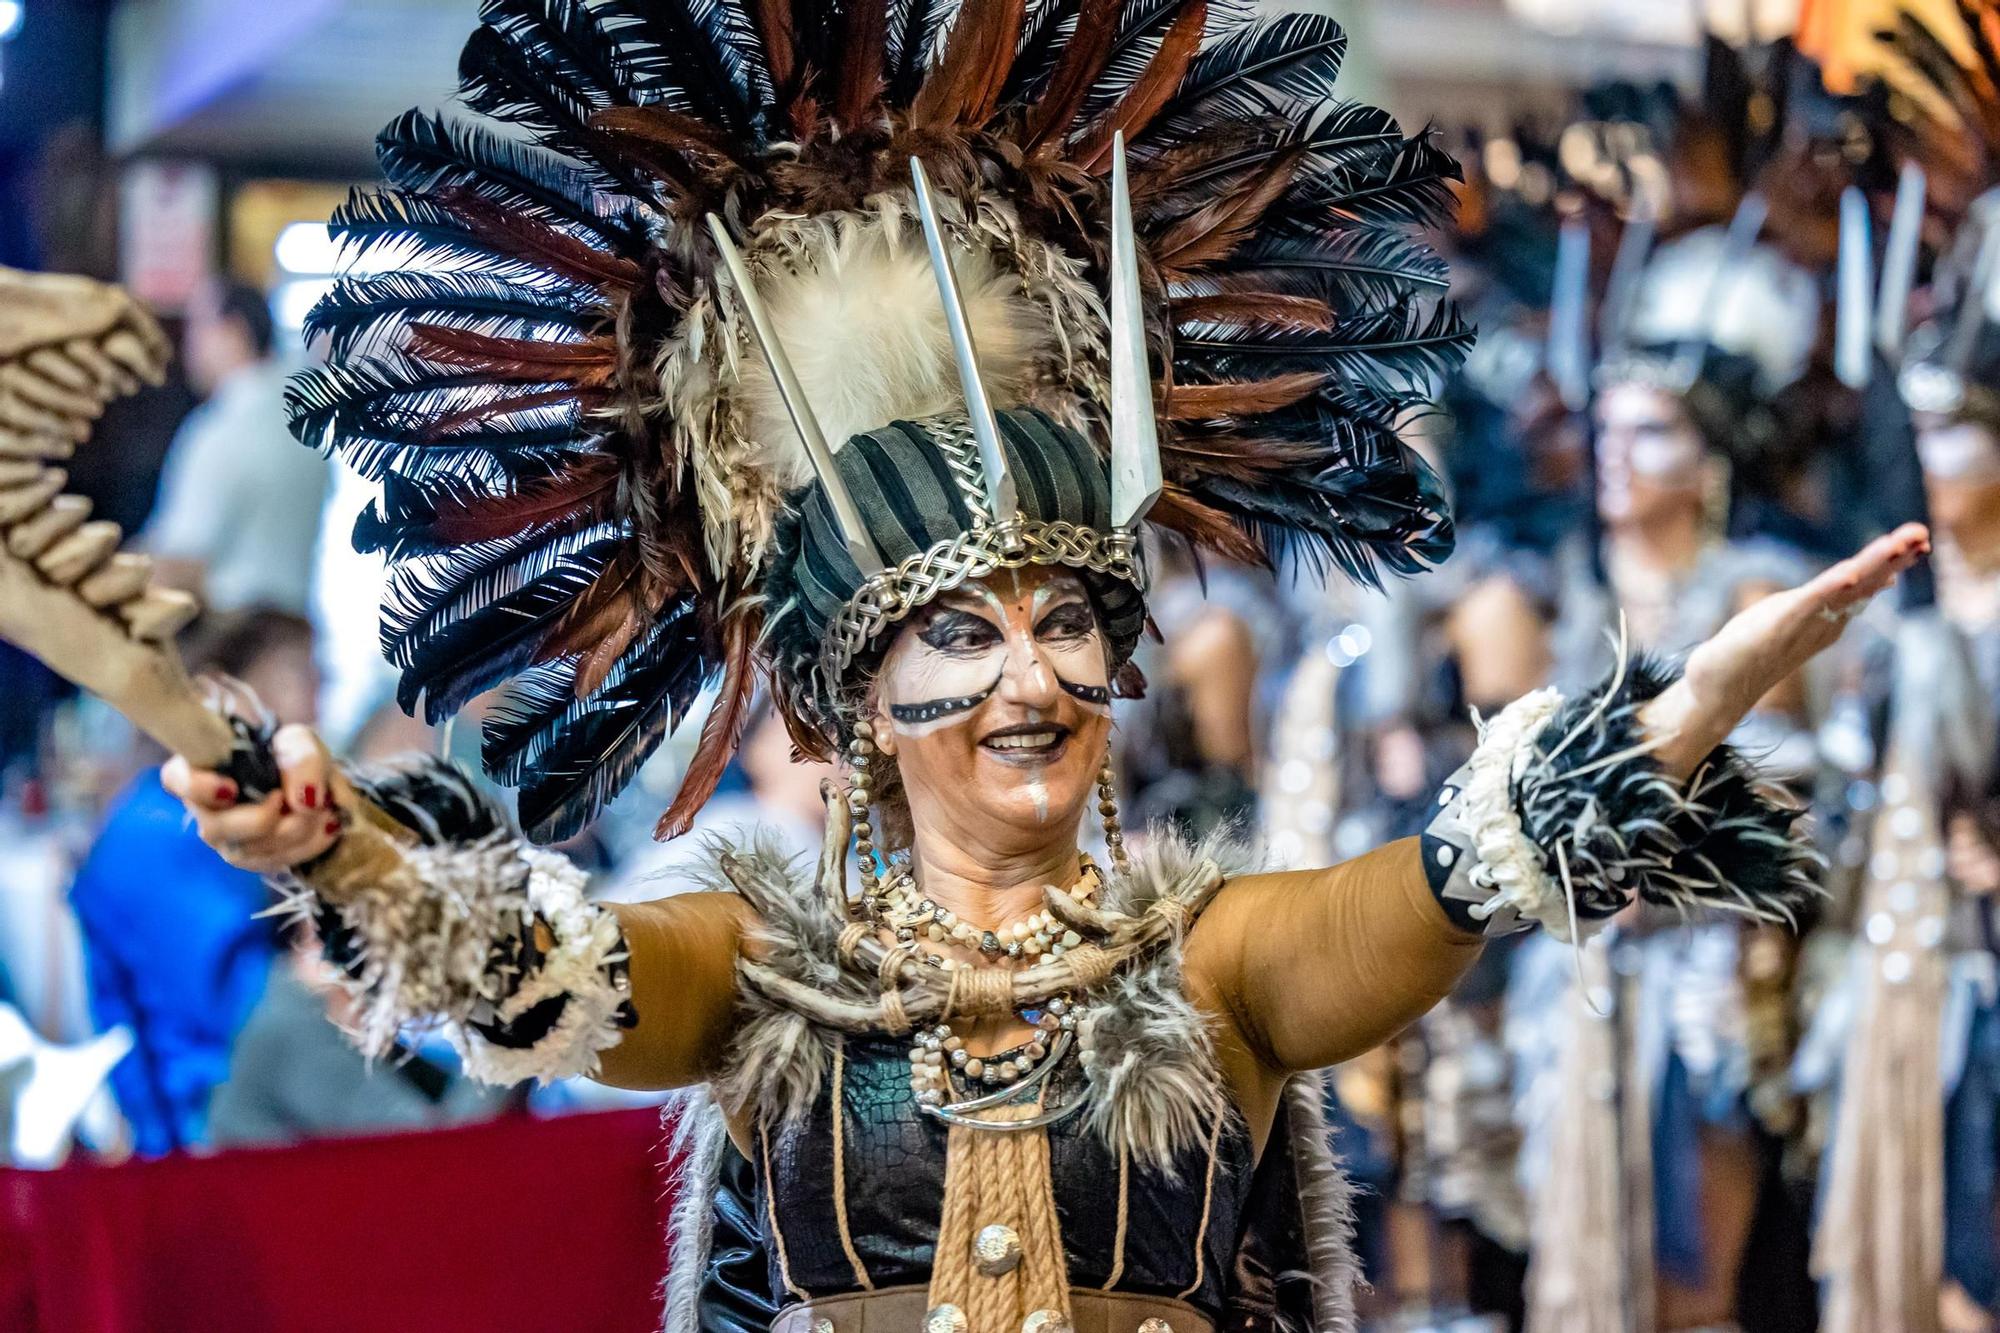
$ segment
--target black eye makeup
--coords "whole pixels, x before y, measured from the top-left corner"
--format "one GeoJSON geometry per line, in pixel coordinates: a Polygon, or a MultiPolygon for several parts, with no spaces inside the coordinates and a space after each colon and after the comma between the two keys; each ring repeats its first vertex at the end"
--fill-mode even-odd
{"type": "Polygon", "coordinates": [[[911,725],[931,722],[976,708],[993,694],[999,683],[997,676],[994,682],[982,690],[970,695],[925,701],[913,704],[891,704],[889,710],[893,720],[901,724],[911,725]]]}
{"type": "Polygon", "coordinates": [[[1058,676],[1057,680],[1060,687],[1070,695],[1085,703],[1093,705],[1109,705],[1112,693],[1108,687],[1076,683],[1058,676]]]}
{"type": "Polygon", "coordinates": [[[1088,637],[1097,631],[1096,619],[1089,604],[1081,600],[1073,600],[1051,609],[1036,626],[1036,634],[1041,637],[1064,639],[1088,637]]]}
{"type": "Polygon", "coordinates": [[[1000,642],[1002,632],[986,620],[969,612],[941,607],[918,631],[919,639],[934,650],[944,653],[975,653],[983,651],[1000,642]]]}

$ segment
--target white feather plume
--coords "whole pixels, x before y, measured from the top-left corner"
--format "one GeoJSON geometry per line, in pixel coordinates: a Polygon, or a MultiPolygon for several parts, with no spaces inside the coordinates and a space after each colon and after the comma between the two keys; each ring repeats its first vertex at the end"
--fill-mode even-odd
{"type": "MultiPolygon", "coordinates": [[[[852,436],[898,419],[916,419],[963,408],[964,399],[934,276],[920,235],[894,215],[856,213],[830,216],[816,244],[792,246],[781,261],[760,264],[759,291],[820,428],[836,451],[852,436]]],[[[1028,298],[1019,275],[984,250],[959,249],[953,260],[989,395],[998,409],[1025,402],[1037,372],[1056,355],[1055,338],[1046,311],[1028,298]]],[[[734,400],[744,435],[754,448],[753,461],[789,487],[811,480],[810,462],[761,355],[740,355],[734,400]]]]}

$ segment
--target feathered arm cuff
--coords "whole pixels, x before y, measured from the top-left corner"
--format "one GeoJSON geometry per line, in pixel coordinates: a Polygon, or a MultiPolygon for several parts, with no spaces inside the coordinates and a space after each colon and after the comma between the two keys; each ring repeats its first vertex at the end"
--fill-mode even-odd
{"type": "Polygon", "coordinates": [[[601,1052],[616,1043],[635,1019],[629,1002],[624,941],[614,915],[584,899],[585,876],[564,858],[524,842],[492,801],[462,774],[441,760],[425,759],[351,775],[358,790],[417,835],[392,873],[358,883],[326,884],[307,866],[281,886],[293,911],[315,921],[328,957],[347,974],[360,1004],[351,1036],[369,1057],[389,1055],[410,1029],[441,1029],[459,1052],[471,1076],[496,1085],[593,1073],[601,1052]]]}
{"type": "Polygon", "coordinates": [[[1791,829],[1796,813],[1762,790],[1751,767],[1726,744],[1710,754],[1685,786],[1665,776],[1651,758],[1637,713],[1673,682],[1674,672],[1644,658],[1633,658],[1598,689],[1571,701],[1549,688],[1525,696],[1480,726],[1480,742],[1471,759],[1446,783],[1423,841],[1426,870],[1446,913],[1465,929],[1496,936],[1539,923],[1564,940],[1580,937],[1627,905],[1633,897],[1678,909],[1721,909],[1763,919],[1791,920],[1799,903],[1815,891],[1816,854],[1791,829]]]}

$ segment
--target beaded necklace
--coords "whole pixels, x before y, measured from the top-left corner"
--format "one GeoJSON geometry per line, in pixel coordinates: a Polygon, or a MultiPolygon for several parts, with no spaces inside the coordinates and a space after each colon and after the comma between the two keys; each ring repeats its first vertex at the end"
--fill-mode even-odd
{"type": "MultiPolygon", "coordinates": [[[[973,1055],[947,1020],[916,1030],[910,1048],[912,1089],[920,1106],[946,1118],[999,1103],[1041,1081],[1072,1047],[1077,1019],[1071,997],[1054,997],[1039,1007],[1018,1011],[1018,1017],[1037,1031],[1026,1043],[983,1057],[973,1055]]],[[[876,923],[916,950],[928,965],[948,971],[983,966],[971,960],[956,959],[927,945],[955,946],[976,951],[987,959],[1056,957],[1082,942],[1076,932],[1063,926],[1046,908],[991,931],[975,928],[944,906],[919,894],[913,875],[907,869],[869,894],[869,909],[876,923]]],[[[1086,854],[1078,882],[1064,892],[1079,902],[1086,902],[1102,884],[1101,872],[1086,854]]]]}

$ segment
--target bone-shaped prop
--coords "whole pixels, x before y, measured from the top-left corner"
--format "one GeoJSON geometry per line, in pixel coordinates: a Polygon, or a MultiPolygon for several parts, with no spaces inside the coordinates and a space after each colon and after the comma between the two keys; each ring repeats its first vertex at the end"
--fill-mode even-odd
{"type": "MultiPolygon", "coordinates": [[[[116,523],[89,520],[89,501],[63,492],[67,475],[52,463],[67,454],[109,400],[163,374],[168,347],[148,318],[120,292],[85,279],[23,280],[40,278],[0,269],[0,636],[114,707],[155,740],[198,766],[229,772],[247,801],[261,798],[277,786],[277,770],[265,739],[219,713],[183,666],[171,642],[199,609],[193,596],[152,584],[150,562],[142,555],[119,552],[121,533],[116,523]],[[54,293],[74,296],[77,316],[66,324],[54,293]],[[33,385],[26,398],[7,396],[22,384],[33,385]],[[39,416],[18,407],[31,400],[39,416]],[[70,397],[47,391],[53,383],[70,397]]],[[[314,883],[384,883],[399,877],[409,832],[371,804],[357,801],[347,832],[310,875],[314,883]]]]}

